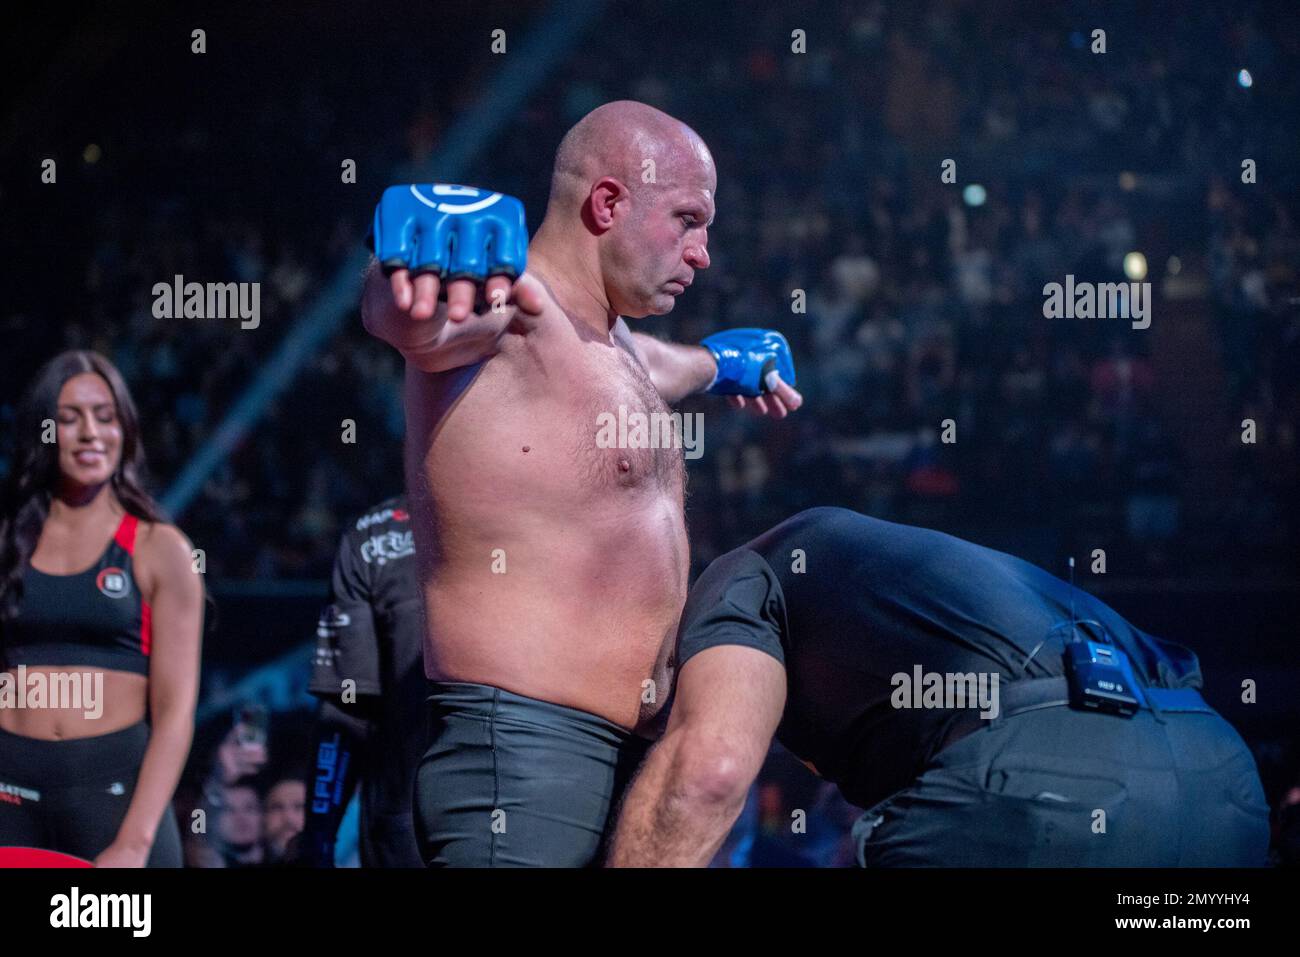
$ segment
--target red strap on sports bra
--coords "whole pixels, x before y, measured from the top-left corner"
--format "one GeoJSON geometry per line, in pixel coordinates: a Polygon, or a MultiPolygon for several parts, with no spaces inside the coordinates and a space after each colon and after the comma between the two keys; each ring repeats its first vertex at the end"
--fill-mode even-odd
{"type": "Polygon", "coordinates": [[[123,517],[114,536],[114,541],[130,555],[134,555],[134,549],[138,520],[134,515],[127,513],[123,517]]]}
{"type": "MultiPolygon", "coordinates": [[[[130,555],[134,556],[134,550],[136,534],[139,523],[137,517],[128,513],[124,515],[114,536],[114,541],[130,555]]],[[[141,597],[141,624],[140,637],[141,653],[146,656],[150,656],[152,640],[152,618],[150,605],[141,597]]]]}
{"type": "Polygon", "coordinates": [[[151,652],[152,634],[152,617],[150,605],[142,600],[141,603],[141,633],[140,637],[141,653],[145,656],[150,656],[151,652]]]}

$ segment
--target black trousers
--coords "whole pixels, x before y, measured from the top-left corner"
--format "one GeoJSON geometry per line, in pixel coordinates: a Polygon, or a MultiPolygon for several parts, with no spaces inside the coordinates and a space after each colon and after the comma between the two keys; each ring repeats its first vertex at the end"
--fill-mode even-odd
{"type": "Polygon", "coordinates": [[[1000,717],[938,752],[914,784],[872,808],[853,828],[862,866],[1030,867],[1035,866],[1250,867],[1266,864],[1269,835],[1269,813],[1253,756],[1236,731],[1218,713],[1156,713],[1145,708],[1130,719],[1058,706],[1000,717]]]}
{"type": "Polygon", "coordinates": [[[364,796],[361,809],[358,845],[361,868],[421,868],[423,864],[413,831],[413,815],[409,813],[383,814],[367,809],[364,796]]]}
{"type": "MultiPolygon", "coordinates": [[[[144,722],[104,735],[57,741],[39,740],[0,731],[0,846],[36,847],[92,860],[113,842],[130,805],[150,733],[148,725],[144,722]]],[[[170,806],[163,815],[146,865],[150,867],[182,867],[180,832],[170,806]]]]}
{"type": "Polygon", "coordinates": [[[495,867],[599,867],[604,854],[607,825],[612,825],[619,799],[650,743],[596,715],[515,694],[492,686],[468,683],[435,683],[429,700],[432,710],[431,743],[417,770],[414,800],[416,834],[426,866],[495,867]]]}

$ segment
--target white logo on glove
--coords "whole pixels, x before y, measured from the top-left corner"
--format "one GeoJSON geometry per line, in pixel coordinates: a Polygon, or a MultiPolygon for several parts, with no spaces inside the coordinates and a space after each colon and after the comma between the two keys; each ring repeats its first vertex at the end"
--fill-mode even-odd
{"type": "MultiPolygon", "coordinates": [[[[409,186],[413,196],[421,203],[434,209],[439,212],[458,215],[478,212],[494,205],[503,197],[501,193],[491,193],[481,200],[461,205],[438,201],[422,195],[417,184],[409,186]]],[[[433,196],[454,196],[475,197],[483,195],[482,191],[476,188],[441,184],[432,185],[433,196]]]]}

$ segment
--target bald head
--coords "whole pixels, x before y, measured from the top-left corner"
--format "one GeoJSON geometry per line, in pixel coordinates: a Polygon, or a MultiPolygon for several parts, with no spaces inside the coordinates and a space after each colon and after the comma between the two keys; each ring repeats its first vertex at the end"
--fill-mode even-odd
{"type": "Polygon", "coordinates": [[[590,287],[585,292],[612,313],[632,317],[666,313],[693,279],[696,270],[708,268],[707,230],[713,219],[716,176],[712,156],[700,136],[679,120],[641,102],[616,100],[593,110],[568,131],[557,150],[547,214],[529,250],[532,260],[578,276],[590,287]]]}
{"type": "Polygon", "coordinates": [[[662,111],[638,101],[622,100],[605,104],[590,112],[569,130],[557,148],[551,186],[551,204],[559,200],[566,205],[584,201],[595,182],[606,176],[617,178],[634,194],[647,186],[671,187],[703,179],[716,183],[712,156],[700,136],[686,124],[662,111]]]}

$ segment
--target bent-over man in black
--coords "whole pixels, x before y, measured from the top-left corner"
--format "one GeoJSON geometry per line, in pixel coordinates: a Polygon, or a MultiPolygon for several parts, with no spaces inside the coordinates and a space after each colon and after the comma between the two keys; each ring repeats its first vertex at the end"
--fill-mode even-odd
{"type": "Polygon", "coordinates": [[[609,861],[617,865],[703,865],[711,858],[737,816],[773,736],[867,812],[854,828],[860,863],[869,866],[1251,866],[1265,863],[1269,815],[1253,756],[1232,727],[1200,698],[1200,666],[1192,651],[1137,629],[1102,602],[1027,562],[936,531],[890,523],[834,507],[806,510],[712,563],[692,589],[679,628],[678,677],[667,732],[647,758],[624,803],[609,861]],[[1065,645],[1077,638],[1099,643],[1104,654],[1128,656],[1143,705],[1131,716],[1072,708],[1064,661],[1065,645]]]}

